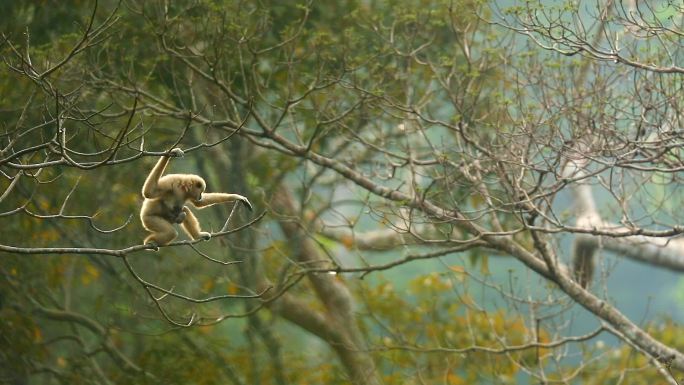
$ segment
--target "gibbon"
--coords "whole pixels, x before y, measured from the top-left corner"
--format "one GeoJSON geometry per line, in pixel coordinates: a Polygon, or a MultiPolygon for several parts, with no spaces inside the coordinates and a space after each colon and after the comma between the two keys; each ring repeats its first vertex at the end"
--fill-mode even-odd
{"type": "MultiPolygon", "coordinates": [[[[189,174],[171,174],[162,176],[170,160],[170,156],[162,156],[146,178],[142,191],[144,199],[140,213],[141,222],[146,230],[152,233],[144,239],[144,243],[159,246],[166,245],[175,239],[178,233],[172,224],[180,224],[184,231],[193,239],[210,239],[210,233],[201,231],[199,222],[193,213],[185,204],[189,203],[195,207],[201,209],[215,204],[234,201],[241,201],[252,211],[252,206],[247,198],[238,194],[220,193],[205,193],[206,183],[200,176],[189,174]]],[[[174,157],[184,157],[184,152],[179,148],[175,148],[169,152],[174,157]]]]}

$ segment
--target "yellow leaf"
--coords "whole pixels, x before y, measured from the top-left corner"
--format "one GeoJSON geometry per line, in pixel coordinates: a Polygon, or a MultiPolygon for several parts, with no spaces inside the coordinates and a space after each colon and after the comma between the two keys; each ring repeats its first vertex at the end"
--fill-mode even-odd
{"type": "Polygon", "coordinates": [[[212,290],[214,286],[215,283],[213,279],[208,279],[206,280],[205,280],[202,286],[203,291],[208,292],[212,290]]]}
{"type": "Polygon", "coordinates": [[[90,264],[86,264],[83,272],[81,275],[81,281],[84,286],[88,286],[89,285],[94,281],[98,279],[100,275],[100,272],[94,265],[90,264]]]}
{"type": "Polygon", "coordinates": [[[481,194],[474,194],[470,196],[471,204],[473,207],[477,208],[483,205],[485,201],[481,194]]]}
{"type": "Polygon", "coordinates": [[[490,275],[490,272],[488,264],[488,256],[482,256],[481,261],[481,266],[480,270],[481,274],[486,275],[490,275]]]}
{"type": "Polygon", "coordinates": [[[230,282],[227,286],[227,290],[228,294],[233,295],[237,294],[239,290],[239,288],[234,283],[230,282]]]}
{"type": "Polygon", "coordinates": [[[461,385],[465,384],[465,381],[459,376],[455,374],[451,373],[450,372],[447,376],[447,382],[445,383],[452,385],[461,385]]]}
{"type": "Polygon", "coordinates": [[[311,221],[314,220],[316,216],[315,212],[311,211],[312,210],[308,210],[304,212],[304,217],[307,221],[311,221]]]}
{"type": "Polygon", "coordinates": [[[352,236],[346,235],[341,238],[341,242],[345,247],[348,250],[352,248],[353,247],[353,243],[354,241],[352,236]]]}
{"type": "Polygon", "coordinates": [[[38,203],[38,205],[41,209],[46,210],[50,208],[51,206],[49,202],[45,200],[39,200],[38,203]]]}
{"type": "Polygon", "coordinates": [[[466,273],[465,272],[465,270],[463,266],[455,265],[454,266],[450,266],[449,269],[454,272],[462,274],[466,273]]]}
{"type": "Polygon", "coordinates": [[[60,258],[55,260],[54,265],[48,270],[48,274],[47,279],[49,287],[55,287],[61,284],[65,276],[66,267],[67,259],[69,257],[63,256],[60,258]]]}

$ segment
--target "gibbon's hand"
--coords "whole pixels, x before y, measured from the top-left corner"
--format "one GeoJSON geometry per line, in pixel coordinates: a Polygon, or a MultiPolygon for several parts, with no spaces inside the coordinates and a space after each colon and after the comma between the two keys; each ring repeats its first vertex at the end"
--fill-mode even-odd
{"type": "Polygon", "coordinates": [[[178,148],[175,148],[169,151],[169,156],[172,157],[184,157],[184,152],[182,149],[178,148]]]}
{"type": "Polygon", "coordinates": [[[245,204],[250,211],[253,211],[253,207],[249,200],[245,197],[242,196],[238,199],[244,204],[245,204]]]}
{"type": "Polygon", "coordinates": [[[207,241],[211,239],[211,234],[207,232],[200,232],[199,234],[199,238],[203,239],[203,240],[207,241]]]}

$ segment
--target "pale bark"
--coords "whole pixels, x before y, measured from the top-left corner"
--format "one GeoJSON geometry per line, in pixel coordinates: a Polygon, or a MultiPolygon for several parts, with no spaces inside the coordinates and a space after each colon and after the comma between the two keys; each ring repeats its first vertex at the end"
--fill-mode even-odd
{"type": "MultiPolygon", "coordinates": [[[[285,318],[326,341],[336,353],[348,373],[352,383],[376,385],[382,383],[372,358],[367,350],[356,321],[353,299],[343,280],[335,275],[314,272],[307,275],[317,297],[324,306],[324,312],[317,312],[310,309],[303,303],[287,293],[273,304],[275,310],[285,318]]],[[[279,223],[282,230],[295,252],[295,258],[302,267],[307,268],[329,267],[331,263],[318,249],[316,245],[301,228],[303,221],[282,219],[279,223]]],[[[292,218],[297,218],[297,211],[292,196],[286,188],[281,187],[274,196],[272,201],[273,209],[279,214],[292,218]]]]}

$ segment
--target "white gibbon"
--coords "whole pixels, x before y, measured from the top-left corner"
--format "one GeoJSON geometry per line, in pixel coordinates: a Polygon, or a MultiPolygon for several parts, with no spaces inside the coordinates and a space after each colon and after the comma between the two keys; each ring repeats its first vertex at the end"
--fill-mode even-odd
{"type": "MultiPolygon", "coordinates": [[[[175,239],[178,233],[172,224],[180,224],[184,231],[193,239],[210,239],[210,233],[201,231],[199,222],[193,213],[185,204],[189,202],[192,206],[201,209],[215,204],[236,201],[241,201],[252,211],[252,206],[247,198],[239,194],[219,193],[205,193],[206,183],[202,177],[191,174],[171,174],[162,176],[170,160],[170,156],[162,156],[147,177],[142,190],[144,201],[140,213],[140,217],[144,228],[152,233],[145,238],[144,243],[159,246],[166,245],[175,239]]],[[[169,152],[174,157],[182,157],[185,153],[179,148],[175,148],[169,152]]]]}

